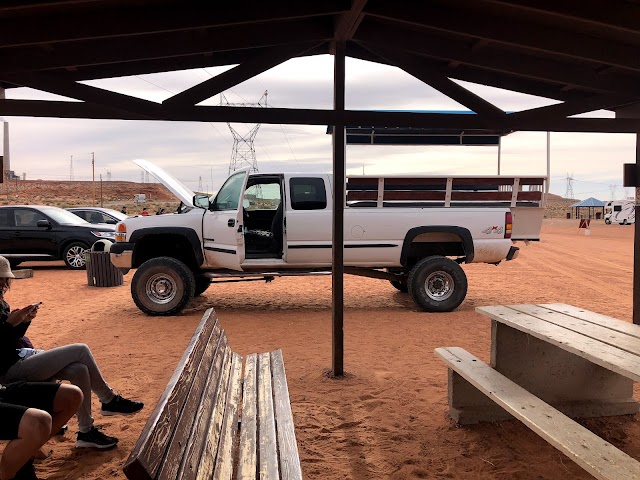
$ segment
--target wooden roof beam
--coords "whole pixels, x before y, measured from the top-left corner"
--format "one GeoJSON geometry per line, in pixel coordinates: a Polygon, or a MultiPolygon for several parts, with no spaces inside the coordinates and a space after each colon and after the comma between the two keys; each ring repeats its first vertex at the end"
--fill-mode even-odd
{"type": "MultiPolygon", "coordinates": [[[[505,112],[482,98],[454,82],[436,70],[430,69],[428,65],[422,64],[419,59],[378,45],[372,49],[374,53],[384,58],[391,64],[395,65],[416,78],[431,86],[445,95],[470,109],[481,116],[497,120],[504,120],[506,116],[505,112]]],[[[363,47],[367,48],[366,43],[363,47]]]]}
{"type": "Polygon", "coordinates": [[[145,36],[133,44],[127,39],[94,40],[80,43],[57,44],[53,51],[45,52],[36,52],[31,48],[12,48],[3,52],[0,64],[0,72],[17,72],[29,70],[50,70],[64,68],[111,64],[177,57],[184,55],[202,54],[290,44],[294,38],[297,43],[331,40],[333,33],[330,19],[310,19],[291,22],[278,22],[271,24],[259,24],[246,26],[224,27],[196,35],[192,32],[183,32],[145,36]]]}
{"type": "Polygon", "coordinates": [[[30,88],[104,106],[112,110],[119,110],[130,113],[139,118],[152,119],[163,119],[162,107],[156,103],[138,98],[75,82],[62,79],[55,75],[31,73],[21,73],[23,74],[4,75],[0,74],[0,81],[4,81],[30,88]]]}
{"type": "Polygon", "coordinates": [[[423,5],[419,12],[395,8],[388,4],[380,3],[371,7],[366,13],[370,16],[402,23],[433,31],[444,32],[478,39],[485,42],[496,42],[531,51],[535,51],[608,65],[614,65],[622,68],[640,71],[640,58],[636,47],[584,34],[566,32],[556,29],[544,36],[540,32],[541,26],[530,21],[523,21],[505,16],[501,18],[483,12],[481,8],[474,9],[472,14],[460,15],[454,6],[445,9],[440,5],[423,5]]]}
{"type": "Polygon", "coordinates": [[[579,0],[564,0],[560,1],[552,0],[472,0],[479,3],[489,3],[509,7],[540,16],[549,16],[581,23],[589,26],[635,34],[640,34],[640,7],[629,2],[619,1],[608,4],[608,8],[603,8],[602,3],[579,0]]]}
{"type": "Polygon", "coordinates": [[[169,98],[162,102],[165,107],[172,108],[178,108],[196,104],[270,69],[317,46],[317,44],[296,44],[280,47],[276,47],[266,52],[262,52],[254,58],[184,91],[169,98]]]}
{"type": "Polygon", "coordinates": [[[561,103],[513,113],[508,115],[509,121],[516,122],[530,120],[541,120],[541,121],[558,119],[602,109],[612,110],[618,107],[632,103],[638,99],[615,96],[593,96],[589,98],[576,101],[569,101],[561,103]]]}
{"type": "Polygon", "coordinates": [[[117,8],[107,8],[100,10],[79,10],[63,11],[45,16],[0,18],[0,48],[79,41],[94,39],[122,37],[205,29],[236,25],[244,25],[286,20],[297,20],[312,17],[338,14],[350,9],[350,0],[324,0],[320,2],[301,2],[297,0],[283,0],[274,3],[262,2],[246,2],[246,8],[242,7],[242,0],[231,3],[221,3],[214,8],[204,9],[198,4],[186,2],[178,8],[174,5],[155,5],[129,6],[126,16],[117,8]]]}
{"type": "Polygon", "coordinates": [[[633,78],[617,75],[600,75],[593,69],[578,64],[572,65],[549,59],[523,55],[519,53],[487,47],[473,52],[466,43],[429,35],[409,29],[392,26],[387,23],[366,20],[360,27],[354,39],[359,42],[385,46],[400,51],[410,52],[445,61],[457,61],[463,64],[492,71],[563,85],[574,85],[595,92],[640,96],[640,82],[633,78]]]}
{"type": "Polygon", "coordinates": [[[367,0],[352,0],[351,9],[337,17],[334,28],[334,41],[347,41],[352,39],[364,16],[363,11],[364,8],[367,3],[367,0]]]}
{"type": "MultiPolygon", "coordinates": [[[[378,126],[426,128],[458,128],[478,130],[492,128],[492,124],[476,115],[415,113],[410,112],[344,111],[327,110],[216,106],[195,106],[169,112],[163,120],[184,121],[257,123],[316,125],[348,125],[371,124],[378,126]]],[[[75,118],[140,119],[135,113],[121,112],[88,103],[29,100],[0,100],[0,115],[9,116],[21,116],[75,118]]],[[[640,130],[640,119],[567,118],[551,120],[523,120],[513,124],[514,130],[533,131],[627,133],[635,133],[640,130]]]]}

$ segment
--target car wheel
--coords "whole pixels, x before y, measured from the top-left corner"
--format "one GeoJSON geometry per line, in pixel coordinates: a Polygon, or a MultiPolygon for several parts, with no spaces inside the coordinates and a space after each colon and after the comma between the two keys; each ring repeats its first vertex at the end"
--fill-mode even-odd
{"type": "Polygon", "coordinates": [[[182,261],[169,257],[159,257],[147,261],[139,267],[133,277],[131,285],[131,293],[135,304],[140,310],[149,315],[162,315],[166,316],[178,314],[184,309],[194,296],[195,290],[195,280],[193,272],[182,261]]]}
{"type": "Polygon", "coordinates": [[[206,277],[201,275],[197,275],[196,277],[195,275],[195,287],[194,296],[198,296],[205,292],[209,287],[211,283],[210,279],[206,277]]]}
{"type": "Polygon", "coordinates": [[[86,268],[86,262],[84,257],[84,253],[88,250],[88,246],[82,243],[75,242],[68,245],[65,249],[63,253],[63,259],[65,263],[69,268],[77,270],[81,270],[86,268]]]}
{"type": "Polygon", "coordinates": [[[611,224],[611,220],[609,219],[605,219],[605,224],[609,224],[607,225],[611,224]]]}
{"type": "Polygon", "coordinates": [[[432,256],[420,260],[411,270],[408,277],[408,288],[413,300],[422,310],[432,312],[446,312],[454,310],[462,303],[466,295],[468,286],[466,275],[460,265],[452,260],[441,256],[432,256]]]}

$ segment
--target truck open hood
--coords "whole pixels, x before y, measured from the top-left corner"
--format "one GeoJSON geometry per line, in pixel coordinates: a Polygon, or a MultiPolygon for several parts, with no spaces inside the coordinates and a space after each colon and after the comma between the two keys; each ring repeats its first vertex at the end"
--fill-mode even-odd
{"type": "Polygon", "coordinates": [[[189,189],[174,177],[159,167],[150,162],[143,159],[135,159],[133,162],[147,172],[151,174],[186,205],[193,205],[194,192],[189,189]]]}

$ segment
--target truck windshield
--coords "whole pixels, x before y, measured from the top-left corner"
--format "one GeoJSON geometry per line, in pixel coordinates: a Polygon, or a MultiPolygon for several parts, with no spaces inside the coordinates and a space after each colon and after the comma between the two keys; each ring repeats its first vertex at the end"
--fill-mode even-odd
{"type": "Polygon", "coordinates": [[[227,180],[218,193],[213,204],[213,210],[219,211],[220,210],[235,210],[238,208],[244,182],[246,172],[240,172],[228,178],[227,180]]]}

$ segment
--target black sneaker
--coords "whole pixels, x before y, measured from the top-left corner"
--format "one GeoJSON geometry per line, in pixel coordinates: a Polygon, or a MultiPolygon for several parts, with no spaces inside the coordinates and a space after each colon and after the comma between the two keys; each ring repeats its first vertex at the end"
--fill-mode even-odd
{"type": "Polygon", "coordinates": [[[117,438],[108,436],[103,433],[96,427],[92,427],[90,431],[85,433],[79,432],[77,435],[76,448],[89,448],[108,449],[116,446],[118,442],[117,438]]]}
{"type": "Polygon", "coordinates": [[[102,405],[100,413],[105,416],[116,415],[129,415],[138,412],[144,407],[144,403],[123,398],[121,395],[115,395],[111,401],[107,403],[102,403],[102,405]]]}
{"type": "Polygon", "coordinates": [[[13,478],[13,480],[39,480],[35,472],[33,465],[33,461],[29,460],[26,464],[21,467],[13,478]]]}

